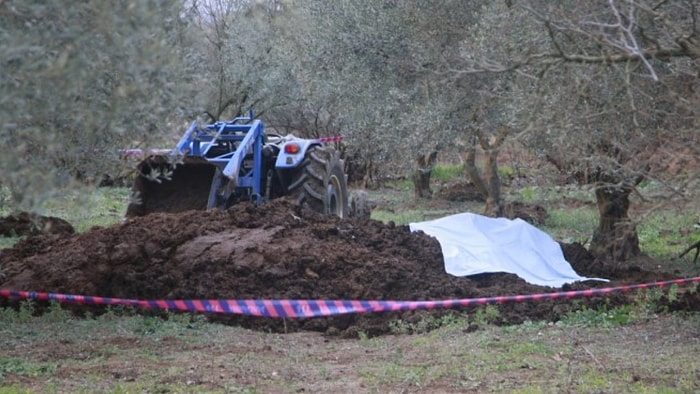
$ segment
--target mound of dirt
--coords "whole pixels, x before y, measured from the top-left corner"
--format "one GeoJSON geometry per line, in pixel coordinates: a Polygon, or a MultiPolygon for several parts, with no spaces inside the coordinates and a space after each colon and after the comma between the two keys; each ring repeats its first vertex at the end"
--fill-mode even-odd
{"type": "Polygon", "coordinates": [[[444,185],[436,192],[435,197],[441,199],[452,201],[484,201],[483,197],[474,184],[468,181],[459,180],[457,181],[453,181],[444,185]]]}
{"type": "MultiPolygon", "coordinates": [[[[0,280],[0,288],[138,299],[345,299],[368,300],[431,300],[539,293],[555,290],[531,285],[511,274],[493,274],[462,278],[445,274],[439,242],[425,234],[411,233],[408,227],[374,221],[355,222],[323,217],[311,211],[303,211],[290,200],[279,199],[258,207],[248,204],[239,204],[226,211],[190,211],[178,214],[162,213],[133,218],[120,224],[75,235],[43,235],[29,238],[0,253],[0,267],[5,275],[0,280]]],[[[449,309],[348,315],[324,318],[283,320],[231,315],[209,315],[209,319],[256,329],[277,332],[309,330],[352,336],[359,330],[373,336],[389,332],[389,322],[399,318],[411,323],[422,319],[428,314],[438,316],[456,312],[449,309]]],[[[596,282],[578,283],[567,288],[576,289],[666,279],[670,276],[631,268],[611,268],[593,259],[581,245],[564,245],[565,255],[580,275],[613,278],[613,284],[596,282]]],[[[499,305],[502,323],[517,323],[527,320],[555,320],[573,308],[570,301],[551,301],[499,305]]],[[[625,302],[624,294],[608,297],[607,303],[625,302]]],[[[603,302],[599,297],[581,301],[593,304],[603,302]]],[[[16,304],[16,300],[0,299],[0,304],[16,304]]],[[[76,310],[87,310],[84,306],[75,306],[76,310]]],[[[90,311],[99,313],[99,307],[90,311]]]]}

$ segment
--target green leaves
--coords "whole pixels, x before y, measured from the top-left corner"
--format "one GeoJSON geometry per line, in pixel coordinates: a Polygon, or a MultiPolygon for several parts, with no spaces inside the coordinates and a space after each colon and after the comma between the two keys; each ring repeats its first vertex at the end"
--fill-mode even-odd
{"type": "Polygon", "coordinates": [[[31,207],[51,198],[51,189],[78,179],[89,183],[106,173],[115,173],[122,166],[117,153],[118,149],[155,140],[165,127],[170,115],[187,101],[191,87],[171,83],[181,79],[185,71],[179,56],[182,49],[176,45],[177,29],[184,27],[172,22],[178,20],[180,4],[159,1],[118,2],[85,1],[66,7],[63,1],[51,0],[38,4],[16,1],[5,2],[2,7],[7,11],[0,14],[0,74],[0,142],[7,147],[0,159],[0,182],[13,189],[13,204],[31,207]]]}

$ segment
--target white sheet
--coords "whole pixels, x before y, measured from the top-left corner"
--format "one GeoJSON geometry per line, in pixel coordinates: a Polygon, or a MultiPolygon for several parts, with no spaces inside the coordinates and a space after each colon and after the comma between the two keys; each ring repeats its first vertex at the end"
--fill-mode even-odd
{"type": "Polygon", "coordinates": [[[456,276],[466,276],[485,273],[505,272],[515,274],[531,284],[558,288],[568,283],[589,280],[608,281],[605,279],[580,277],[565,259],[559,244],[545,233],[521,219],[492,218],[470,213],[462,213],[434,220],[409,224],[411,231],[422,231],[426,234],[435,237],[440,243],[447,273],[456,276]]]}

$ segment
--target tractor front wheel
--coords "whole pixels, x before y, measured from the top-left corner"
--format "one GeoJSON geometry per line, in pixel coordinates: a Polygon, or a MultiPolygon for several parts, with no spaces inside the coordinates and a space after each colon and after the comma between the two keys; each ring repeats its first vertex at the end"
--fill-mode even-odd
{"type": "Polygon", "coordinates": [[[336,151],[330,148],[321,146],[312,146],[307,152],[298,174],[289,187],[289,194],[297,198],[302,206],[324,214],[337,216],[344,219],[349,216],[347,183],[342,161],[336,151]]]}

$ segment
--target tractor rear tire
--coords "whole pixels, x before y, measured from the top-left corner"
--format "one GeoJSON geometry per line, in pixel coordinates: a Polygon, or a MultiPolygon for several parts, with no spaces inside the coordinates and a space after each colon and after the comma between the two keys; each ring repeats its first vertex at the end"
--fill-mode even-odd
{"type": "Polygon", "coordinates": [[[345,219],[349,216],[347,182],[343,162],[336,151],[331,148],[320,146],[314,146],[309,148],[296,178],[289,187],[289,194],[296,198],[301,206],[326,215],[333,215],[345,219]]]}

